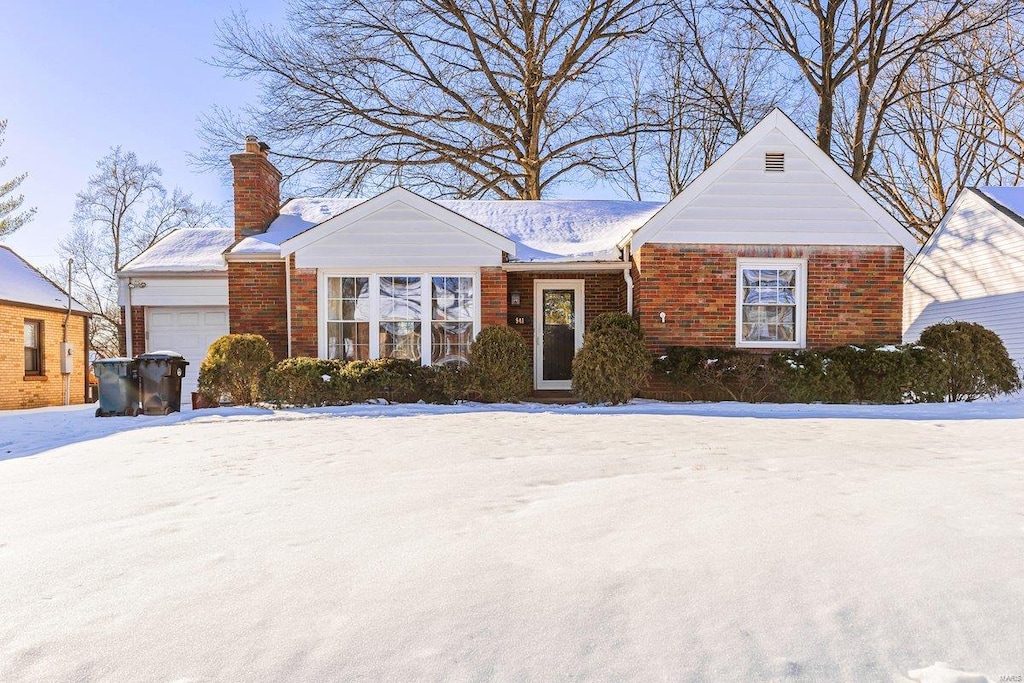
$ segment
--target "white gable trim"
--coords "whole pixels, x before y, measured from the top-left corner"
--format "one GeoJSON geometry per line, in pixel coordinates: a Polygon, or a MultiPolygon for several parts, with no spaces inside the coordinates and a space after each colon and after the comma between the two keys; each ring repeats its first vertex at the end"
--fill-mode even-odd
{"type": "Polygon", "coordinates": [[[417,194],[400,187],[395,187],[315,226],[281,243],[281,254],[286,257],[300,249],[308,247],[328,236],[395,204],[403,204],[418,211],[490,246],[500,250],[514,257],[516,246],[514,242],[490,229],[417,194]]]}
{"type": "Polygon", "coordinates": [[[780,110],[776,108],[730,148],[716,161],[640,228],[619,243],[620,248],[629,244],[634,251],[646,243],[656,241],[656,237],[671,221],[684,212],[686,208],[771,132],[777,130],[787,137],[807,158],[813,162],[871,218],[877,223],[883,233],[892,239],[892,244],[902,246],[914,254],[920,245],[909,232],[904,228],[886,211],[833,160],[826,154],[780,110]]]}

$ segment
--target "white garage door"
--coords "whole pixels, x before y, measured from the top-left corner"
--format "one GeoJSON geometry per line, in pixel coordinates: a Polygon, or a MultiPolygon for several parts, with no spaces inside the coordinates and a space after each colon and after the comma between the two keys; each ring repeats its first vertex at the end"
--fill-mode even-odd
{"type": "Polygon", "coordinates": [[[196,390],[200,363],[205,357],[209,346],[213,341],[229,332],[228,307],[148,307],[147,312],[146,328],[147,336],[147,351],[173,351],[182,355],[189,362],[182,385],[182,403],[190,403],[191,392],[196,390]]]}

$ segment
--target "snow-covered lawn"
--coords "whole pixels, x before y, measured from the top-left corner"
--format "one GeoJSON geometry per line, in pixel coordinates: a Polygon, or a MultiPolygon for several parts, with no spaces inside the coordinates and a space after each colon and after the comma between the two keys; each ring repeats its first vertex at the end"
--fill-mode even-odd
{"type": "Polygon", "coordinates": [[[620,408],[365,406],[317,411],[220,410],[153,418],[93,418],[87,408],[0,413],[0,680],[389,680],[970,681],[949,669],[986,674],[991,682],[1024,674],[1024,401],[954,406],[845,407],[645,404],[620,408]]]}

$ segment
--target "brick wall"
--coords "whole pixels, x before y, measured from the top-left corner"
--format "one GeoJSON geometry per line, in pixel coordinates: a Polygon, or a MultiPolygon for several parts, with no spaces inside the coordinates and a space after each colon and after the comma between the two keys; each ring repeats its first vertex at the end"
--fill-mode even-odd
{"type": "Polygon", "coordinates": [[[236,240],[248,235],[264,232],[277,215],[280,204],[280,183],[282,175],[269,160],[257,141],[247,139],[245,152],[231,155],[230,160],[233,167],[233,175],[235,236],[236,240]]]}
{"type": "Polygon", "coordinates": [[[318,353],[317,298],[317,271],[313,269],[295,269],[295,255],[291,255],[290,273],[292,317],[292,356],[316,357],[318,353]]]}
{"type": "Polygon", "coordinates": [[[482,267],[480,281],[481,303],[481,328],[507,324],[508,306],[508,280],[509,274],[497,267],[482,267]]]}
{"type": "Polygon", "coordinates": [[[646,244],[634,256],[634,308],[652,351],[659,353],[670,345],[734,346],[736,331],[736,258],[807,258],[807,347],[822,348],[852,343],[900,343],[902,334],[902,288],[903,250],[899,247],[814,246],[810,247],[646,244]],[[659,315],[666,312],[666,322],[662,324],[659,315]]]}
{"type": "MultiPolygon", "coordinates": [[[[0,409],[21,409],[63,404],[63,385],[60,361],[60,346],[63,333],[62,326],[65,314],[61,312],[0,303],[0,409]],[[24,324],[26,320],[38,320],[42,322],[43,363],[43,376],[26,376],[24,370],[24,324]]],[[[68,326],[68,339],[73,347],[74,360],[70,395],[72,404],[82,404],[85,399],[85,377],[87,361],[86,342],[86,318],[79,315],[71,315],[68,326]]]]}
{"type": "Polygon", "coordinates": [[[285,270],[283,262],[229,262],[228,268],[229,308],[230,330],[232,334],[248,333],[262,335],[267,339],[277,360],[287,357],[287,329],[285,285],[285,270]]]}
{"type": "MultiPolygon", "coordinates": [[[[132,306],[132,348],[127,354],[132,357],[146,352],[145,307],[142,306],[132,306]]],[[[126,331],[122,328],[122,336],[126,331]]]]}
{"type": "Polygon", "coordinates": [[[574,280],[584,280],[584,323],[587,327],[597,315],[607,312],[625,312],[625,282],[621,271],[579,272],[528,272],[514,271],[508,273],[508,292],[521,292],[521,304],[516,307],[509,306],[508,315],[528,315],[532,323],[515,327],[522,335],[527,344],[533,347],[534,322],[534,281],[563,279],[574,280]]]}

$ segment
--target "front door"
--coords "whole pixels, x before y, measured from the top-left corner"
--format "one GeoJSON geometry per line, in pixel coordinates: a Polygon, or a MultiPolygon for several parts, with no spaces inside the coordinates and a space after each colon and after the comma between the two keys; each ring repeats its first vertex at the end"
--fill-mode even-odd
{"type": "Polygon", "coordinates": [[[573,358],[582,345],[583,338],[584,304],[583,300],[584,284],[583,280],[536,280],[534,284],[535,301],[534,350],[535,385],[538,390],[566,390],[571,388],[571,367],[573,358]]]}

